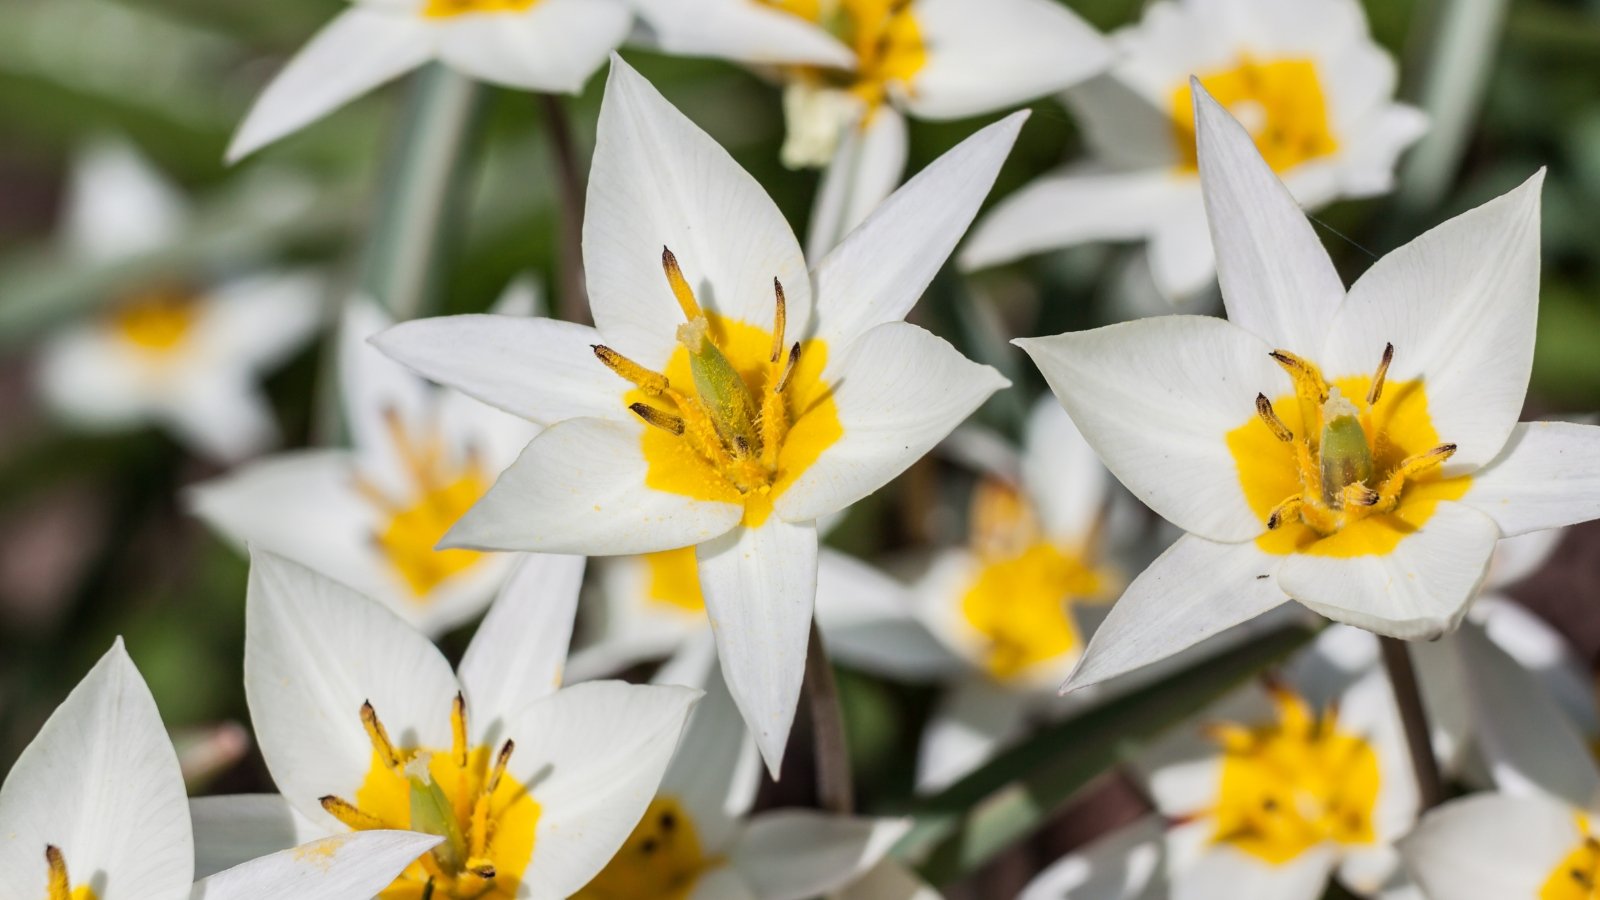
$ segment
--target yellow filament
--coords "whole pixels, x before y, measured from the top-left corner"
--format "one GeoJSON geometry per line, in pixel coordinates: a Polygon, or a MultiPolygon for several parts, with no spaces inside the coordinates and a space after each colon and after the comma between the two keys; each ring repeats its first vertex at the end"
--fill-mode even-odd
{"type": "Polygon", "coordinates": [[[374,709],[370,702],[364,702],[359,713],[363,726],[376,753],[391,768],[399,769],[401,761],[384,726],[378,718],[374,709]]]}
{"type": "Polygon", "coordinates": [[[618,375],[636,385],[649,396],[658,396],[664,393],[668,388],[667,380],[659,374],[651,371],[604,345],[593,345],[592,349],[598,359],[618,375]]]}
{"type": "Polygon", "coordinates": [[[676,257],[665,245],[662,251],[662,264],[672,292],[680,307],[686,320],[691,323],[703,319],[704,315],[689,284],[683,274],[676,257]]]}
{"type": "Polygon", "coordinates": [[[71,889],[69,876],[63,854],[58,847],[51,845],[46,848],[45,855],[49,870],[48,883],[48,900],[71,900],[71,889]]]}

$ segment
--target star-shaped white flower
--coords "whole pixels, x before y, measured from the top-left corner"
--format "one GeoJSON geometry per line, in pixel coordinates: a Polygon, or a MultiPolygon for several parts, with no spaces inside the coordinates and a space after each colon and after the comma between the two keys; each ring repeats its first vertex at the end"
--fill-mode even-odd
{"type": "Polygon", "coordinates": [[[119,639],[55,712],[20,757],[0,787],[0,872],[4,873],[5,897],[20,900],[257,900],[292,897],[296,900],[342,900],[371,894],[387,884],[413,858],[438,842],[437,837],[398,830],[321,839],[259,858],[237,860],[238,864],[195,884],[194,842],[184,784],[177,758],[149,690],[119,639]]]}
{"type": "MultiPolygon", "coordinates": [[[[339,381],[354,448],[300,450],[255,462],[192,490],[191,503],[196,513],[241,547],[249,544],[295,560],[379,600],[424,633],[435,636],[475,616],[486,607],[516,561],[513,555],[434,549],[440,537],[482,496],[538,428],[455,392],[436,389],[372,348],[366,340],[394,323],[375,303],[357,298],[345,312],[338,352],[339,381]]],[[[522,291],[509,291],[499,310],[509,315],[511,303],[522,303],[522,291]]]]}
{"type": "Polygon", "coordinates": [[[350,4],[308,42],[264,90],[230,142],[226,157],[231,163],[318,120],[356,98],[427,63],[436,61],[480,81],[524,90],[575,94],[627,36],[634,18],[629,0],[351,0],[350,4]]]}
{"type": "Polygon", "coordinates": [[[699,690],[602,682],[558,689],[584,563],[580,557],[531,556],[522,563],[485,619],[456,672],[432,643],[380,604],[288,560],[255,550],[247,602],[245,686],[259,747],[283,797],[221,797],[195,802],[199,865],[207,871],[238,857],[312,836],[401,827],[445,838],[413,862],[382,895],[387,898],[565,898],[591,879],[620,846],[654,795],[699,690]]]}
{"type": "Polygon", "coordinates": [[[439,382],[548,427],[445,538],[445,546],[601,555],[634,554],[697,546],[699,578],[731,689],[774,773],[781,759],[800,690],[817,576],[817,518],[842,509],[886,484],[1008,382],[992,369],[968,361],[944,340],[903,321],[985,196],[1023,121],[1020,114],[986,129],[926,169],[809,273],[797,242],[778,209],[756,181],[627,65],[615,59],[601,112],[582,243],[595,327],[542,319],[460,316],[404,323],[374,339],[381,350],[439,382]]]}
{"type": "Polygon", "coordinates": [[[1301,206],[1314,210],[1341,198],[1372,196],[1391,190],[1397,157],[1427,129],[1420,111],[1395,102],[1396,64],[1370,37],[1360,0],[1160,0],[1147,6],[1142,21],[1112,35],[1122,56],[1107,76],[1072,89],[1064,98],[1083,124],[1091,158],[1038,181],[1007,198],[979,223],[960,255],[961,267],[974,270],[1045,250],[1096,240],[1146,241],[1148,263],[1156,288],[1171,301],[1183,300],[1212,285],[1216,270],[1198,178],[1190,75],[1244,122],[1262,153],[1301,206]]]}
{"type": "MultiPolygon", "coordinates": [[[[321,280],[305,271],[260,272],[220,281],[163,281],[139,285],[105,305],[105,314],[65,328],[46,342],[39,361],[38,387],[49,406],[75,426],[98,430],[123,428],[148,422],[160,423],[197,452],[220,462],[234,462],[264,449],[278,438],[270,404],[254,382],[304,344],[319,324],[321,280]]],[[[187,205],[178,191],[128,144],[106,141],[88,148],[75,163],[68,195],[64,241],[72,257],[94,263],[122,262],[160,249],[179,238],[189,216],[187,205]]]]}
{"type": "Polygon", "coordinates": [[[1097,633],[1067,687],[1089,684],[1163,657],[1292,599],[1329,618],[1406,640],[1433,638],[1456,627],[1482,580],[1498,539],[1600,516],[1600,428],[1548,421],[1518,424],[1533,355],[1539,274],[1539,175],[1510,193],[1445,223],[1375,263],[1347,293],[1310,224],[1237,122],[1202,90],[1197,90],[1199,162],[1229,319],[1170,315],[1048,338],[1020,340],[1101,459],[1144,502],[1188,533],[1133,582],[1097,633]]]}

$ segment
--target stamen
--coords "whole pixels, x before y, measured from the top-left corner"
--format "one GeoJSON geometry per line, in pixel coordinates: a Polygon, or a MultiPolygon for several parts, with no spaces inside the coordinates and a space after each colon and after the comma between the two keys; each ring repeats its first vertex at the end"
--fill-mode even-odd
{"type": "Polygon", "coordinates": [[[421,900],[433,900],[435,889],[435,881],[431,876],[424,886],[421,896],[421,900]]]}
{"type": "Polygon", "coordinates": [[[489,880],[494,880],[497,874],[495,866],[490,862],[481,862],[473,863],[469,862],[466,871],[482,879],[489,880]]]}
{"type": "Polygon", "coordinates": [[[484,791],[485,795],[492,795],[497,788],[501,779],[506,771],[508,763],[515,749],[514,740],[507,739],[501,749],[489,777],[486,781],[484,791]]]}
{"type": "Polygon", "coordinates": [[[1293,382],[1301,413],[1302,423],[1308,441],[1315,442],[1320,438],[1318,424],[1322,421],[1319,417],[1322,405],[1328,398],[1329,388],[1319,369],[1312,363],[1286,351],[1274,350],[1268,355],[1285,370],[1293,382]]]}
{"type": "Polygon", "coordinates": [[[774,389],[775,393],[782,393],[786,388],[789,380],[798,363],[801,353],[801,345],[797,341],[791,347],[787,362],[783,371],[775,385],[774,389]]]}
{"type": "Polygon", "coordinates": [[[608,347],[596,344],[591,346],[595,356],[610,369],[626,380],[636,385],[649,396],[659,396],[670,388],[668,380],[665,376],[649,370],[608,347]]]}
{"type": "Polygon", "coordinates": [[[364,700],[360,712],[361,720],[374,749],[389,768],[394,769],[400,768],[402,764],[400,757],[370,702],[364,700]]]}
{"type": "Polygon", "coordinates": [[[1256,400],[1256,407],[1258,415],[1272,432],[1277,439],[1286,443],[1291,442],[1295,439],[1292,431],[1285,425],[1277,415],[1270,400],[1263,394],[1258,393],[1256,400]]]}
{"type": "Polygon", "coordinates": [[[1385,383],[1386,375],[1392,361],[1394,353],[1394,347],[1392,343],[1387,343],[1385,347],[1379,367],[1374,375],[1367,399],[1367,405],[1370,407],[1376,404],[1381,396],[1385,383]]]}
{"type": "Polygon", "coordinates": [[[468,756],[465,701],[463,695],[459,692],[455,695],[452,705],[452,745],[453,755],[456,765],[460,769],[465,769],[468,763],[468,756]]]}
{"type": "Polygon", "coordinates": [[[769,357],[769,362],[778,363],[784,342],[786,327],[786,300],[784,291],[780,281],[775,276],[773,280],[776,302],[776,307],[771,351],[769,357]]]}
{"type": "Polygon", "coordinates": [[[1266,525],[1269,530],[1275,530],[1282,526],[1285,522],[1299,517],[1304,506],[1302,498],[1298,496],[1293,496],[1283,501],[1270,512],[1266,525]]]}
{"type": "Polygon", "coordinates": [[[1342,508],[1359,507],[1371,507],[1377,504],[1381,496],[1379,492],[1360,483],[1347,484],[1341,491],[1339,499],[1342,508]]]}
{"type": "Polygon", "coordinates": [[[48,900],[70,900],[71,889],[69,877],[63,853],[59,848],[49,844],[44,852],[49,869],[48,886],[48,900]]]}
{"type": "Polygon", "coordinates": [[[672,291],[688,321],[703,319],[704,315],[692,291],[683,274],[675,256],[667,247],[663,246],[662,255],[662,265],[672,291]]]}
{"type": "Polygon", "coordinates": [[[685,427],[684,420],[680,417],[655,408],[641,402],[631,404],[628,408],[648,424],[666,431],[676,436],[680,436],[684,433],[685,427]]]}
{"type": "Polygon", "coordinates": [[[359,809],[352,804],[334,795],[325,795],[318,800],[322,808],[341,822],[354,830],[382,830],[388,828],[387,824],[380,819],[359,809]]]}
{"type": "Polygon", "coordinates": [[[1415,477],[1444,463],[1457,451],[1457,445],[1453,443],[1439,445],[1427,451],[1407,458],[1389,474],[1379,486],[1380,500],[1374,507],[1376,511],[1388,511],[1398,505],[1400,494],[1407,480],[1415,477]]]}

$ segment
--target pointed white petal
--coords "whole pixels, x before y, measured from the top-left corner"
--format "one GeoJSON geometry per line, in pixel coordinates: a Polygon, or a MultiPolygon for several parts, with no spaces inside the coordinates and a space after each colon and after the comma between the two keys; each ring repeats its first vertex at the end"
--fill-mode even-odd
{"type": "Polygon", "coordinates": [[[201,879],[248,861],[306,843],[327,833],[327,829],[303,816],[280,794],[201,796],[190,801],[196,863],[194,878],[201,879]]]}
{"type": "Polygon", "coordinates": [[[1332,327],[1320,364],[1328,377],[1371,373],[1387,342],[1396,346],[1389,382],[1425,379],[1428,411],[1436,432],[1459,448],[1445,469],[1464,473],[1489,462],[1502,450],[1521,412],[1532,362],[1539,287],[1541,171],[1513,191],[1450,220],[1379,260],[1356,282],[1332,327]]]}
{"type": "Polygon", "coordinates": [[[1060,404],[1049,397],[1043,397],[1036,403],[1025,427],[1025,443],[1022,459],[1022,480],[1029,499],[1034,505],[1048,533],[1060,540],[1085,541],[1106,510],[1111,485],[1108,472],[1060,404]]]}
{"type": "Polygon", "coordinates": [[[1493,519],[1503,535],[1512,536],[1579,523],[1600,517],[1600,426],[1553,422],[1530,422],[1516,424],[1498,456],[1473,475],[1471,488],[1462,501],[1476,507],[1493,519]]]}
{"type": "MultiPolygon", "coordinates": [[[[1484,587],[1486,591],[1515,584],[1540,570],[1567,533],[1560,528],[1550,528],[1517,535],[1511,538],[1504,538],[1497,543],[1484,587]]],[[[1494,518],[1497,511],[1492,504],[1487,507],[1479,506],[1480,510],[1494,518]]],[[[1465,502],[1475,506],[1470,490],[1465,502]]],[[[1508,449],[1516,443],[1516,432],[1508,443],[1508,449]]],[[[1505,532],[1504,526],[1497,520],[1496,524],[1505,532]]]]}
{"type": "Polygon", "coordinates": [[[775,502],[776,513],[789,521],[806,521],[839,511],[879,489],[935,446],[995,392],[1010,385],[995,369],[968,360],[945,340],[906,322],[887,322],[869,330],[849,347],[847,358],[838,366],[833,397],[843,433],[775,502]]]}
{"type": "Polygon", "coordinates": [[[522,556],[474,636],[460,664],[458,674],[469,705],[469,720],[479,743],[492,743],[504,720],[523,704],[555,692],[561,685],[586,559],[581,556],[530,554],[522,556]]]}
{"type": "Polygon", "coordinates": [[[1219,897],[1259,900],[1316,900],[1322,896],[1335,863],[1332,846],[1319,846],[1304,852],[1292,860],[1279,864],[1271,864],[1225,844],[1211,849],[1190,865],[1172,875],[1171,900],[1214,900],[1219,897]]]}
{"type": "Polygon", "coordinates": [[[390,418],[396,419],[410,429],[431,429],[432,393],[422,379],[374,348],[369,339],[393,325],[393,318],[371,298],[359,296],[350,299],[343,310],[338,337],[338,380],[343,411],[353,445],[358,449],[362,476],[399,491],[409,486],[411,477],[404,455],[405,449],[396,442],[390,418]]]}
{"type": "Polygon", "coordinates": [[[808,810],[770,812],[753,820],[729,853],[730,862],[763,900],[804,900],[839,888],[876,865],[911,826],[907,820],[837,816],[808,810]]]}
{"type": "Polygon", "coordinates": [[[1109,469],[1143,502],[1186,531],[1221,541],[1249,541],[1265,531],[1264,522],[1248,506],[1225,435],[1253,419],[1257,393],[1273,396],[1289,387],[1287,377],[1268,357],[1272,348],[1249,332],[1229,322],[1205,316],[1168,316],[1129,322],[1088,331],[1014,341],[1030,355],[1086,439],[1109,469]]]}
{"type": "Polygon", "coordinates": [[[359,96],[423,64],[434,55],[434,34],[421,17],[358,5],[346,10],[316,34],[263,91],[236,133],[227,151],[228,162],[235,162],[258,149],[317,120],[359,96]]]}
{"type": "Polygon", "coordinates": [[[1344,297],[1344,287],[1328,255],[1300,207],[1260,155],[1250,134],[1198,84],[1194,89],[1200,174],[1228,319],[1278,348],[1313,357],[1326,339],[1328,329],[1344,297]]]}
{"type": "Polygon", "coordinates": [[[1147,816],[1106,835],[1060,859],[1034,877],[1018,896],[1018,900],[1155,900],[1164,895],[1166,879],[1163,865],[1167,824],[1160,816],[1147,816]]]}
{"type": "Polygon", "coordinates": [[[460,315],[405,322],[381,333],[371,341],[377,349],[429,379],[454,388],[506,412],[544,425],[575,417],[621,418],[628,414],[622,397],[632,387],[597,359],[591,347],[602,342],[595,328],[557,320],[496,315],[460,315]]]}
{"type": "Polygon", "coordinates": [[[196,377],[176,385],[171,396],[163,398],[161,415],[180,440],[198,453],[220,463],[235,463],[268,448],[278,442],[279,432],[269,401],[239,373],[194,373],[196,377]]]}
{"type": "MultiPolygon", "coordinates": [[[[1154,103],[1115,70],[1072,87],[1061,98],[1079,123],[1086,144],[1094,160],[1126,170],[1176,170],[1182,160],[1169,108],[1154,103]]],[[[1129,33],[1125,31],[1112,38],[1114,42],[1128,43],[1129,33]]],[[[1198,194],[1198,179],[1190,172],[1186,177],[1198,194]]]]}
{"type": "Polygon", "coordinates": [[[46,846],[59,847],[77,884],[86,884],[94,875],[104,879],[106,900],[170,900],[183,895],[192,879],[193,851],[187,801],[178,761],[149,690],[118,639],[48,720],[15,763],[0,790],[0,864],[9,897],[42,898],[47,896],[46,846]]]}
{"type": "Polygon", "coordinates": [[[647,43],[654,48],[675,56],[713,57],[752,65],[807,64],[846,69],[855,68],[856,54],[818,25],[783,10],[750,3],[745,0],[639,0],[638,11],[648,33],[647,43]]]}
{"type": "Polygon", "coordinates": [[[370,702],[389,734],[405,746],[450,746],[450,707],[460,688],[450,666],[433,644],[381,605],[306,568],[262,550],[253,550],[246,606],[245,688],[260,751],[280,790],[299,813],[337,832],[345,828],[319,806],[321,796],[335,795],[350,799],[367,775],[374,752],[360,716],[363,703],[370,702]]]}
{"type": "Polygon", "coordinates": [[[262,372],[275,368],[306,343],[322,322],[325,284],[321,274],[310,270],[298,269],[263,273],[224,281],[210,289],[205,315],[195,325],[194,342],[207,353],[245,371],[262,372]]]}
{"type": "Polygon", "coordinates": [[[564,421],[541,433],[474,507],[448,532],[441,546],[597,555],[644,553],[692,545],[725,533],[739,521],[743,510],[735,504],[699,500],[646,487],[647,463],[640,448],[640,424],[585,418],[564,421]]]}
{"type": "Polygon", "coordinates": [[[1257,549],[1253,543],[1222,544],[1185,534],[1134,580],[1093,635],[1082,660],[1062,689],[1069,690],[1094,684],[1165,658],[1204,639],[1271,610],[1289,599],[1272,578],[1280,560],[1257,549]]]}
{"type": "Polygon", "coordinates": [[[815,333],[839,353],[874,326],[902,320],[920,298],[970,224],[1011,149],[1028,114],[1020,112],[982,130],[936,160],[886,200],[815,267],[816,295],[815,333]]]}
{"type": "Polygon", "coordinates": [[[967,272],[1005,263],[1036,253],[1093,241],[1118,241],[1142,239],[1154,232],[1191,182],[1165,170],[1099,171],[1071,171],[1045,176],[1005,198],[980,220],[958,256],[959,267],[967,272]]]}
{"type": "Polygon", "coordinates": [[[1587,737],[1600,735],[1600,710],[1597,705],[1589,663],[1577,653],[1566,637],[1543,619],[1513,601],[1484,596],[1474,604],[1473,613],[1483,613],[1481,621],[1491,640],[1537,678],[1576,728],[1587,737]]]}
{"type": "Polygon", "coordinates": [[[110,261],[156,250],[177,237],[187,218],[185,200],[175,187],[130,144],[118,139],[98,139],[76,155],[72,164],[64,207],[64,239],[74,255],[85,260],[110,261]]]}
{"type": "Polygon", "coordinates": [[[821,176],[808,224],[805,249],[808,260],[821,260],[859,226],[894,192],[904,173],[909,153],[908,123],[904,115],[892,107],[885,106],[869,111],[863,110],[842,126],[837,145],[821,176]]]}
{"type": "Polygon", "coordinates": [[[1277,573],[1278,585],[1284,592],[1319,614],[1363,629],[1408,640],[1431,639],[1456,628],[1483,579],[1498,534],[1493,522],[1473,507],[1444,500],[1421,528],[1403,538],[1394,550],[1384,555],[1369,555],[1345,558],[1296,554],[1285,558],[1277,573]]]}
{"type": "Polygon", "coordinates": [[[791,524],[773,516],[758,528],[739,526],[722,537],[698,546],[701,585],[727,684],[775,780],[779,772],[802,685],[817,579],[818,537],[814,523],[791,524]]]}
{"type": "Polygon", "coordinates": [[[438,836],[402,831],[371,831],[327,837],[242,864],[194,884],[191,900],[341,900],[369,896],[387,887],[409,864],[442,840],[438,836]]]}
{"type": "Polygon", "coordinates": [[[958,684],[940,700],[923,734],[917,757],[916,789],[923,794],[944,789],[974,771],[1024,732],[1028,710],[1028,696],[996,685],[981,676],[973,676],[958,684]]]}
{"type": "Polygon", "coordinates": [[[865,875],[835,894],[836,900],[942,900],[942,895],[933,888],[924,883],[904,865],[891,858],[879,863],[865,875]]]}
{"type": "Polygon", "coordinates": [[[1203,200],[1196,182],[1191,190],[1186,186],[1182,196],[1167,210],[1151,235],[1146,252],[1150,275],[1158,292],[1171,304],[1182,305],[1216,289],[1217,283],[1217,264],[1203,200]]]}
{"type": "Polygon", "coordinates": [[[800,247],[782,214],[757,181],[737,165],[726,151],[673,107],[647,81],[620,59],[614,59],[600,115],[584,225],[584,258],[595,323],[608,345],[648,367],[660,369],[675,347],[675,330],[684,320],[661,268],[662,246],[672,249],[703,308],[770,329],[775,309],[773,278],[780,280],[786,293],[788,328],[795,334],[806,333],[812,305],[810,285],[800,247]]]}
{"type": "Polygon", "coordinates": [[[962,670],[965,664],[939,642],[915,614],[914,601],[906,586],[868,564],[840,552],[824,548],[820,554],[815,615],[831,660],[839,664],[894,680],[915,681],[935,680],[962,670]]]}
{"type": "Polygon", "coordinates": [[[734,838],[754,803],[763,773],[758,749],[745,727],[739,711],[715,661],[700,683],[707,693],[691,715],[679,747],[661,783],[659,793],[677,799],[689,815],[704,852],[715,855],[723,852],[734,838]]]}
{"type": "Polygon", "coordinates": [[[478,79],[508,87],[547,92],[579,93],[588,79],[625,39],[632,23],[632,13],[625,0],[541,0],[523,12],[506,14],[461,15],[441,27],[439,56],[447,64],[478,79]]]}
{"type": "Polygon", "coordinates": [[[522,878],[532,900],[556,900],[570,896],[594,877],[621,847],[655,794],[700,691],[680,687],[627,685],[617,681],[576,685],[529,704],[508,723],[507,736],[516,741],[509,771],[530,789],[541,808],[532,860],[522,878]]]}
{"type": "Polygon", "coordinates": [[[1579,847],[1585,836],[1578,830],[1574,810],[1544,798],[1478,794],[1446,803],[1430,813],[1400,845],[1408,868],[1427,896],[1455,900],[1502,900],[1513,897],[1535,897],[1566,855],[1579,847]]]}
{"type": "Polygon", "coordinates": [[[927,61],[911,78],[905,105],[917,118],[950,119],[986,113],[1054,93],[1105,70],[1114,58],[1110,43],[1069,9],[1048,0],[993,0],[979,5],[961,0],[919,0],[913,11],[928,48],[927,61]]]}

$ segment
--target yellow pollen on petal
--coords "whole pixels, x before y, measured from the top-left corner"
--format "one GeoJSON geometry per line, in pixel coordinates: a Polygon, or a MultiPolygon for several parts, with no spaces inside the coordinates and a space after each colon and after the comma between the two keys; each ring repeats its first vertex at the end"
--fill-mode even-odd
{"type": "Polygon", "coordinates": [[[114,309],[110,317],[111,330],[120,340],[143,354],[153,357],[168,356],[180,350],[192,335],[199,316],[200,299],[186,290],[162,289],[134,296],[114,309]]]}
{"type": "Polygon", "coordinates": [[[887,100],[891,83],[905,88],[927,62],[927,47],[921,28],[912,12],[910,0],[759,0],[764,4],[818,24],[856,52],[857,69],[848,72],[809,67],[793,67],[791,77],[848,91],[873,109],[887,100]]]}
{"type": "Polygon", "coordinates": [[[643,560],[648,572],[646,593],[651,602],[689,613],[704,613],[705,605],[698,576],[696,552],[694,546],[679,549],[645,554],[643,560]]]}
{"type": "Polygon", "coordinates": [[[1215,821],[1212,842],[1229,845],[1269,863],[1281,865],[1326,842],[1349,846],[1375,844],[1374,815],[1380,787],[1381,772],[1377,753],[1365,738],[1341,729],[1336,712],[1330,708],[1316,715],[1307,702],[1287,689],[1277,689],[1273,695],[1278,721],[1256,726],[1221,723],[1206,730],[1221,745],[1223,755],[1217,804],[1211,813],[1215,821]]]}
{"type": "Polygon", "coordinates": [[[1560,860],[1541,886],[1537,896],[1539,900],[1600,900],[1600,842],[1594,835],[1589,817],[1582,813],[1575,813],[1577,829],[1583,836],[1582,840],[1560,860]]]}
{"type": "Polygon", "coordinates": [[[721,858],[705,856],[692,818],[675,798],[662,795],[655,798],[632,833],[605,868],[587,885],[574,895],[573,900],[687,900],[702,874],[723,864],[721,858]]]}
{"type": "MultiPolygon", "coordinates": [[[[1256,60],[1246,57],[1236,66],[1199,75],[1199,79],[1207,91],[1236,117],[1252,136],[1260,153],[1275,172],[1282,173],[1311,160],[1334,154],[1340,146],[1332,131],[1323,87],[1316,63],[1309,59],[1256,60]]],[[[1196,171],[1197,167],[1193,98],[1191,84],[1186,80],[1171,91],[1171,116],[1182,169],[1196,171]]]]}
{"type": "Polygon", "coordinates": [[[532,8],[539,0],[428,0],[421,13],[425,18],[444,19],[470,14],[516,13],[525,12],[532,8]]]}

